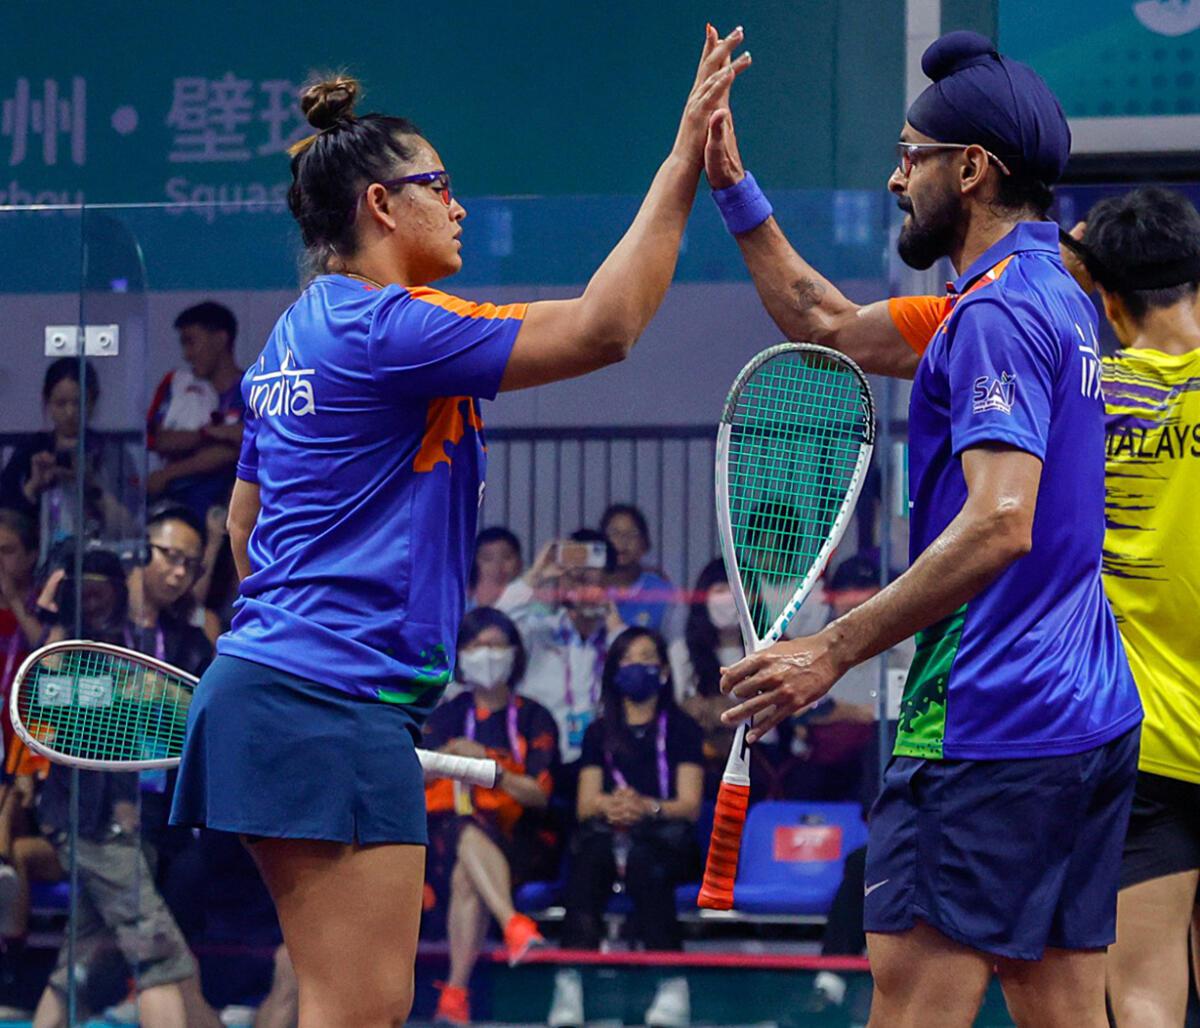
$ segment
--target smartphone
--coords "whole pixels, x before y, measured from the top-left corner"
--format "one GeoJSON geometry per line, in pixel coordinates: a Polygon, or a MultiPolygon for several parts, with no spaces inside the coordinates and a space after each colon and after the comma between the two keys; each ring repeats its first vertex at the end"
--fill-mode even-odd
{"type": "Polygon", "coordinates": [[[555,545],[555,561],[562,568],[594,568],[603,570],[607,563],[607,547],[605,543],[593,541],[589,542],[561,541],[555,545]]]}

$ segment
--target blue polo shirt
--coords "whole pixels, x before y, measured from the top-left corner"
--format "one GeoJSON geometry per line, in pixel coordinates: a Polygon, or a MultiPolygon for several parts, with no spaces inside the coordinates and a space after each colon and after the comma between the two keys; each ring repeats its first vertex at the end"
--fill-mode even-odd
{"type": "Polygon", "coordinates": [[[260,486],[261,511],[247,548],[252,572],[243,582],[231,630],[219,640],[217,651],[284,670],[344,692],[406,705],[418,723],[435,704],[452,673],[486,465],[479,399],[495,397],[526,308],[472,303],[429,288],[374,288],[345,276],[329,275],[316,278],[278,321],[264,349],[242,380],[247,419],[237,477],[260,486]]]}
{"type": "Polygon", "coordinates": [[[1056,224],[1022,223],[973,263],[942,298],[895,300],[889,304],[897,328],[922,353],[910,400],[911,560],[926,550],[962,509],[968,496],[960,458],[964,450],[994,445],[1024,450],[1043,462],[1030,553],[1012,563],[997,579],[951,616],[920,633],[901,706],[896,754],[934,759],[996,759],[1062,755],[1090,749],[1119,736],[1141,720],[1141,707],[1101,579],[1105,486],[1104,414],[1095,310],[1060,262],[1056,224]]]}

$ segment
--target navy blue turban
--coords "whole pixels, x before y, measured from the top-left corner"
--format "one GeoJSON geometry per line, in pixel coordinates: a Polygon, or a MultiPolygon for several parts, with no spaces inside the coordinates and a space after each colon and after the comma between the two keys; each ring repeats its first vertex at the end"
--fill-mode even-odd
{"type": "Polygon", "coordinates": [[[969,31],[955,31],[943,36],[930,45],[922,57],[922,70],[933,81],[908,109],[907,121],[914,129],[938,142],[980,145],[1000,158],[1014,174],[1027,174],[1049,185],[1060,179],[1070,153],[1070,131],[1061,106],[1042,78],[1031,67],[1000,55],[986,37],[969,31]]]}

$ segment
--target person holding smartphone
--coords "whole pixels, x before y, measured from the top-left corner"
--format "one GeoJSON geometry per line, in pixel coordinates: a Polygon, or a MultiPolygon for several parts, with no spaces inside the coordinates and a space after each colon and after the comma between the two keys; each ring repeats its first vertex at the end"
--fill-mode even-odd
{"type": "Polygon", "coordinates": [[[509,585],[496,604],[518,625],[530,659],[521,692],[548,708],[557,722],[564,770],[558,781],[559,794],[571,798],[584,735],[598,708],[604,663],[611,643],[625,626],[608,596],[607,580],[616,563],[616,552],[601,532],[583,527],[566,539],[547,542],[526,574],[509,585]]]}

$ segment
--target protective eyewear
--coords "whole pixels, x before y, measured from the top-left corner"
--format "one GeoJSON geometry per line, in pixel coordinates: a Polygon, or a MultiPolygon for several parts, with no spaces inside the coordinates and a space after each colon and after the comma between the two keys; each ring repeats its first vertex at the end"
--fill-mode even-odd
{"type": "MultiPolygon", "coordinates": [[[[923,153],[940,150],[964,150],[975,144],[921,143],[912,143],[900,141],[896,144],[898,169],[906,177],[910,175],[918,157],[923,153]]],[[[985,149],[986,156],[1006,175],[1011,175],[1011,171],[998,156],[985,149]]]]}

